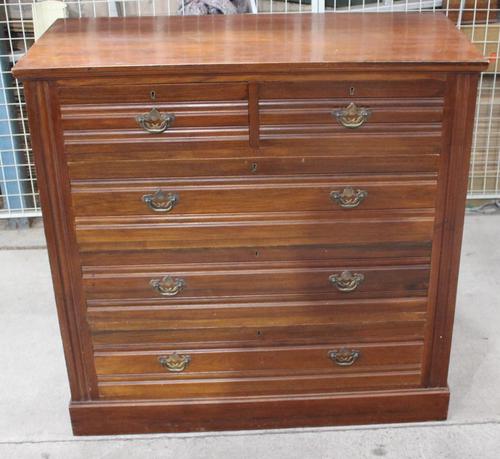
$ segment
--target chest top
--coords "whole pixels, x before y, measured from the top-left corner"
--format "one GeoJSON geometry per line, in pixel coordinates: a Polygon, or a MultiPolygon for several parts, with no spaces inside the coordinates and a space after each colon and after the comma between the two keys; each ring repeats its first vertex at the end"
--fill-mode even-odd
{"type": "Polygon", "coordinates": [[[355,70],[359,68],[417,70],[456,70],[475,71],[483,69],[487,64],[483,56],[470,44],[465,36],[442,14],[423,13],[331,14],[289,14],[186,17],[103,18],[58,20],[17,64],[14,73],[17,78],[56,78],[74,75],[131,74],[140,70],[141,74],[161,71],[194,73],[207,71],[239,73],[260,71],[285,70],[355,70]]]}

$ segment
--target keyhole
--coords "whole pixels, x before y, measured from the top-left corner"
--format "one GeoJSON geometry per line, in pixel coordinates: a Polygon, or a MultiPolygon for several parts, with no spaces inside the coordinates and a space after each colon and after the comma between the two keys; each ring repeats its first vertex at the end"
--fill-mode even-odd
{"type": "Polygon", "coordinates": [[[350,87],[349,90],[349,94],[350,96],[354,96],[355,92],[355,88],[354,87],[350,87]]]}
{"type": "Polygon", "coordinates": [[[257,249],[255,252],[255,256],[258,257],[259,256],[259,252],[257,249]]]}
{"type": "Polygon", "coordinates": [[[250,169],[252,173],[255,173],[257,170],[257,163],[252,163],[250,169]]]}
{"type": "Polygon", "coordinates": [[[262,333],[259,329],[257,332],[257,336],[262,336],[262,333]]]}
{"type": "Polygon", "coordinates": [[[155,100],[156,98],[156,93],[153,89],[150,93],[151,100],[155,100]]]}

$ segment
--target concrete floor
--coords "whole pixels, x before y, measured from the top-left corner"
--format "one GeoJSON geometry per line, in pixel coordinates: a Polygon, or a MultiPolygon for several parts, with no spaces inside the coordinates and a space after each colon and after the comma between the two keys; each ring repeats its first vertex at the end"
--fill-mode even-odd
{"type": "Polygon", "coordinates": [[[67,409],[69,393],[46,253],[41,226],[29,230],[0,230],[0,311],[3,325],[0,340],[0,459],[145,458],[195,458],[240,459],[253,458],[347,459],[384,457],[389,459],[418,458],[459,458],[498,459],[500,455],[500,302],[499,288],[500,268],[500,215],[486,216],[468,216],[466,221],[451,367],[449,381],[452,393],[449,417],[447,422],[382,426],[363,426],[347,428],[300,429],[271,431],[108,437],[72,437],[67,409]]]}

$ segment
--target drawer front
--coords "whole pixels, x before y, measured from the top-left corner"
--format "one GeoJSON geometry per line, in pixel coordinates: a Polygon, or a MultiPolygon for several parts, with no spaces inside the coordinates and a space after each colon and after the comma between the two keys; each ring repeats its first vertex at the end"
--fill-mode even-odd
{"type": "Polygon", "coordinates": [[[220,181],[216,180],[188,182],[171,181],[132,185],[126,182],[117,182],[106,184],[76,184],[72,190],[73,205],[76,217],[174,215],[206,215],[223,213],[232,214],[258,212],[345,211],[391,209],[434,208],[436,180],[423,177],[420,181],[413,176],[388,177],[355,177],[339,179],[330,179],[270,181],[220,181]]]}
{"type": "Polygon", "coordinates": [[[418,241],[395,243],[379,243],[375,241],[365,244],[351,244],[347,243],[339,245],[332,244],[279,247],[264,247],[258,246],[221,249],[207,247],[195,249],[155,250],[145,250],[125,251],[121,250],[111,251],[83,252],[79,254],[84,270],[92,272],[96,272],[107,267],[145,266],[160,265],[167,261],[173,265],[197,263],[227,263],[236,264],[242,262],[274,262],[286,260],[300,260],[305,262],[312,261],[327,260],[334,264],[344,264],[343,260],[378,259],[377,263],[381,263],[380,259],[405,258],[412,263],[430,263],[432,241],[418,241]]]}
{"type": "MultiPolygon", "coordinates": [[[[325,154],[325,149],[319,148],[305,156],[300,154],[312,147],[291,143],[285,151],[290,155],[286,157],[273,156],[274,150],[266,149],[266,156],[257,155],[255,151],[245,151],[241,157],[234,158],[236,149],[232,150],[233,157],[225,158],[211,158],[210,152],[197,150],[190,159],[176,159],[175,153],[168,153],[153,154],[149,148],[126,154],[122,151],[114,153],[103,152],[93,147],[86,153],[69,155],[69,171],[72,180],[129,179],[149,178],[153,179],[226,177],[231,178],[279,177],[294,175],[306,176],[310,175],[366,173],[380,174],[385,173],[436,173],[439,168],[439,156],[442,143],[434,140],[427,146],[414,139],[408,138],[405,142],[404,151],[398,150],[391,152],[391,145],[379,141],[371,143],[368,147],[365,143],[356,148],[356,141],[343,146],[336,142],[340,151],[334,156],[325,154]]],[[[127,148],[132,148],[130,143],[127,148]]]]}
{"type": "Polygon", "coordinates": [[[166,221],[159,221],[154,224],[144,221],[140,222],[99,224],[79,223],[76,227],[77,241],[81,252],[138,250],[220,248],[250,247],[255,248],[302,246],[306,245],[336,247],[343,245],[374,244],[380,245],[396,243],[428,243],[432,241],[434,216],[430,215],[414,217],[360,218],[348,217],[327,218],[311,213],[297,216],[294,220],[277,219],[272,220],[255,217],[251,220],[246,218],[220,219],[213,217],[207,222],[194,221],[180,217],[166,221]]]}
{"type": "Polygon", "coordinates": [[[96,352],[95,360],[100,396],[107,398],[154,398],[158,397],[181,398],[219,395],[224,396],[307,392],[313,390],[349,390],[376,387],[416,386],[420,384],[423,346],[421,342],[396,344],[349,344],[343,345],[272,348],[222,349],[203,350],[189,349],[176,351],[168,350],[142,352],[112,353],[96,352]]]}
{"type": "Polygon", "coordinates": [[[123,303],[118,306],[92,306],[88,308],[87,317],[95,350],[147,349],[165,346],[176,349],[188,346],[195,348],[312,344],[327,343],[401,341],[423,340],[427,315],[427,298],[420,297],[403,299],[343,299],[323,301],[302,301],[249,303],[229,303],[222,299],[213,304],[181,304],[150,307],[123,303]]]}
{"type": "Polygon", "coordinates": [[[259,88],[260,139],[263,146],[279,145],[284,142],[310,142],[321,145],[329,151],[336,151],[335,140],[365,141],[365,148],[373,148],[374,144],[385,140],[387,145],[404,147],[407,137],[419,136],[423,143],[440,136],[443,113],[443,98],[445,81],[437,78],[411,80],[373,81],[358,81],[276,82],[262,83],[259,88]]]}
{"type": "Polygon", "coordinates": [[[244,265],[222,266],[212,265],[205,271],[197,266],[184,270],[171,269],[167,271],[160,270],[145,272],[120,272],[96,273],[86,272],[83,276],[83,284],[89,304],[95,304],[102,300],[123,300],[128,301],[154,299],[164,303],[189,302],[194,300],[219,301],[223,298],[250,298],[254,301],[276,297],[281,299],[290,298],[355,298],[426,296],[429,276],[429,265],[369,266],[343,265],[339,266],[297,263],[290,262],[273,267],[259,266],[249,267],[244,265]]]}
{"type": "Polygon", "coordinates": [[[80,87],[77,92],[60,87],[61,116],[66,153],[81,149],[89,152],[87,156],[92,157],[96,145],[106,145],[119,156],[121,150],[128,144],[140,145],[142,149],[149,148],[192,148],[193,143],[199,148],[201,143],[209,145],[213,142],[225,143],[231,142],[244,144],[248,142],[248,116],[247,85],[243,83],[221,83],[223,84],[146,85],[80,87]]]}

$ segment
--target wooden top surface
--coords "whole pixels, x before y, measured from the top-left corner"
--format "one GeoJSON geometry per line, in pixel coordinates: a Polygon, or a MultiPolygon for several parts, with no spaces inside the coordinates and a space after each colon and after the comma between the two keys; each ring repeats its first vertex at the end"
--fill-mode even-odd
{"type": "Polygon", "coordinates": [[[303,70],[376,68],[389,65],[395,68],[423,70],[480,70],[486,67],[487,61],[442,13],[363,13],[341,14],[328,13],[324,14],[272,14],[221,16],[185,16],[126,18],[71,19],[57,21],[15,66],[14,76],[28,78],[61,77],[84,73],[88,75],[101,74],[132,73],[142,66],[141,74],[161,70],[189,72],[208,72],[207,64],[215,71],[242,72],[262,70],[303,70]]]}

